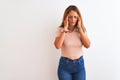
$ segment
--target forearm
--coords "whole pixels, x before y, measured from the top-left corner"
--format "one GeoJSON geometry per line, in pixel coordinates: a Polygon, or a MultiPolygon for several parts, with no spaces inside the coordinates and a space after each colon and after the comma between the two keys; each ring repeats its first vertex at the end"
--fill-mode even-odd
{"type": "Polygon", "coordinates": [[[90,41],[88,37],[83,31],[84,30],[80,30],[81,39],[82,43],[84,46],[84,47],[89,48],[90,46],[90,41]]]}
{"type": "Polygon", "coordinates": [[[61,48],[62,45],[65,37],[65,32],[62,32],[60,36],[61,37],[56,37],[55,42],[54,41],[55,46],[57,49],[61,48]]]}

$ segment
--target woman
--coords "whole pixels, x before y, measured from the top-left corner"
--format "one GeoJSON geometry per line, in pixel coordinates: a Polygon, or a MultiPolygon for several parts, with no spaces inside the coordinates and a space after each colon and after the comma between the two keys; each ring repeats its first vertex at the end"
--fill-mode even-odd
{"type": "Polygon", "coordinates": [[[83,23],[82,18],[82,17],[79,10],[76,6],[72,5],[71,5],[67,7],[64,13],[63,19],[61,24],[60,27],[59,26],[56,32],[56,36],[55,39],[54,44],[57,49],[61,49],[61,57],[59,62],[58,71],[58,76],[59,80],[86,80],[86,74],[84,64],[84,62],[82,49],[83,45],[85,48],[89,48],[90,46],[90,41],[86,33],[86,30],[83,23]]]}

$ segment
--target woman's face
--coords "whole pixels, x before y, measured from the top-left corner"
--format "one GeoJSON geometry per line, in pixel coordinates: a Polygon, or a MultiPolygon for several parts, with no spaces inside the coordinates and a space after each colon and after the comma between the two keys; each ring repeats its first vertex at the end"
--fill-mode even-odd
{"type": "Polygon", "coordinates": [[[78,15],[77,12],[76,12],[72,10],[71,10],[68,15],[68,22],[70,27],[74,27],[75,26],[78,19],[78,15]]]}

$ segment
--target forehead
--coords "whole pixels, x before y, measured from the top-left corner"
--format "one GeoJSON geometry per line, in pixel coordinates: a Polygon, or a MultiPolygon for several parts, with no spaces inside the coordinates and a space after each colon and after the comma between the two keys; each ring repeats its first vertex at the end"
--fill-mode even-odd
{"type": "Polygon", "coordinates": [[[78,16],[77,12],[73,11],[72,9],[68,14],[68,16],[78,16]]]}

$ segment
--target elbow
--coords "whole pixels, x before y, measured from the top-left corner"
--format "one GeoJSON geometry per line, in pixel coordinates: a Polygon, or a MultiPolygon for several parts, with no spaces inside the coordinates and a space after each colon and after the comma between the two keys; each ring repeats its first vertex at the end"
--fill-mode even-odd
{"type": "Polygon", "coordinates": [[[57,49],[60,49],[60,47],[55,45],[56,50],[57,49]]]}
{"type": "Polygon", "coordinates": [[[91,43],[89,41],[85,46],[84,44],[85,48],[90,48],[91,43]]]}
{"type": "Polygon", "coordinates": [[[54,44],[56,49],[60,49],[61,47],[55,43],[54,44]]]}
{"type": "Polygon", "coordinates": [[[89,48],[90,48],[90,45],[87,45],[84,47],[89,48]]]}

